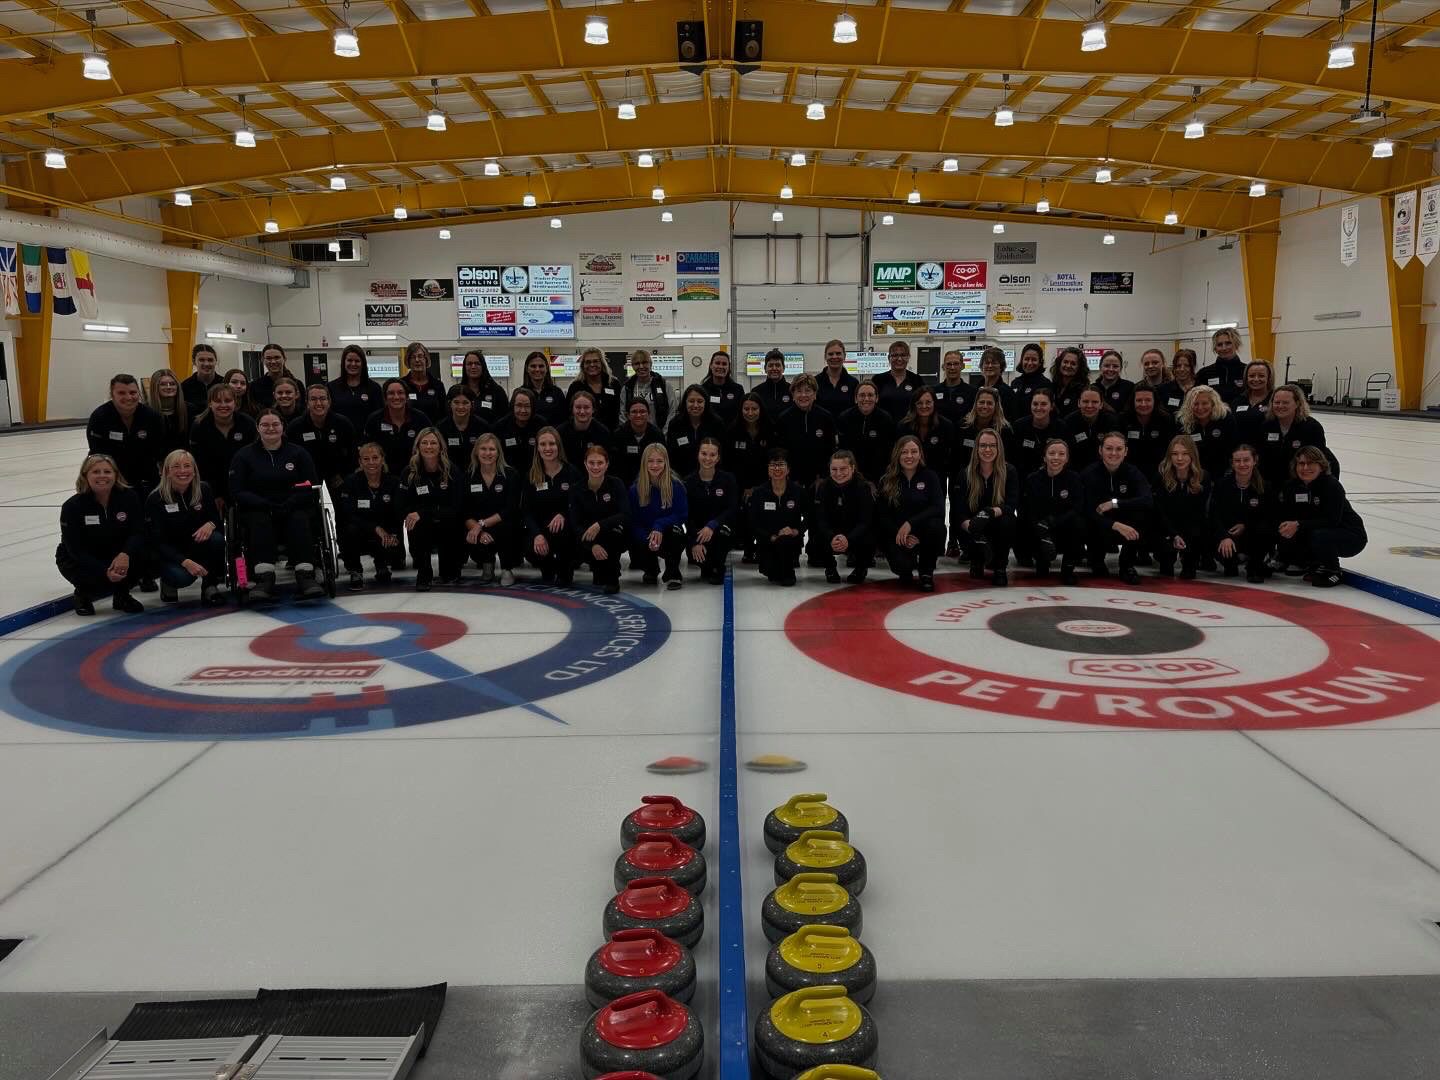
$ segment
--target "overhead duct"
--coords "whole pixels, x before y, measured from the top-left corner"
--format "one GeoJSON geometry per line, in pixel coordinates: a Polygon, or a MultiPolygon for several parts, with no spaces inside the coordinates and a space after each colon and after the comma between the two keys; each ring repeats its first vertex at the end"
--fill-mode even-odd
{"type": "Polygon", "coordinates": [[[273,286],[291,286],[297,284],[297,270],[261,264],[211,252],[151,242],[97,228],[88,224],[0,209],[0,238],[18,243],[58,247],[73,247],[89,253],[145,266],[228,277],[273,286]]]}

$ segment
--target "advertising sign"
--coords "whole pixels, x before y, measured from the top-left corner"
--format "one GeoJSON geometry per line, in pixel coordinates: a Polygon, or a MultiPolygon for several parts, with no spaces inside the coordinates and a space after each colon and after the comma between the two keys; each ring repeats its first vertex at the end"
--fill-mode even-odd
{"type": "Polygon", "coordinates": [[[458,311],[460,338],[510,338],[523,337],[573,340],[575,336],[575,307],[573,291],[573,267],[567,264],[536,264],[532,265],[457,266],[454,287],[458,311]]]}
{"type": "MultiPolygon", "coordinates": [[[[767,350],[752,350],[745,353],[745,371],[748,376],[763,378],[765,374],[764,369],[764,360],[767,350]]],[[[804,368],[805,355],[803,351],[786,351],[784,372],[786,376],[797,375],[803,372],[804,368]]]]}
{"type": "Polygon", "coordinates": [[[985,261],[921,260],[913,263],[877,262],[872,266],[871,337],[923,336],[984,333],[987,314],[986,296],[988,265],[985,261]]]}
{"type": "Polygon", "coordinates": [[[1128,295],[1133,294],[1133,272],[1105,272],[1098,271],[1090,273],[1090,294],[1105,294],[1128,295]]]}
{"type": "Polygon", "coordinates": [[[364,326],[371,327],[406,326],[408,321],[408,311],[406,303],[394,302],[380,302],[372,303],[366,302],[364,306],[364,326]]]}
{"type": "Polygon", "coordinates": [[[369,292],[372,297],[382,299],[404,299],[408,295],[405,286],[396,281],[386,279],[373,281],[369,285],[369,292]]]}
{"type": "Polygon", "coordinates": [[[1086,290],[1085,274],[1078,272],[1043,272],[1041,276],[1041,283],[1040,290],[1042,294],[1083,294],[1086,290]]]}
{"type": "Polygon", "coordinates": [[[717,250],[707,252],[677,252],[676,257],[676,272],[680,275],[718,275],[720,271],[720,255],[717,250]]]}
{"type": "Polygon", "coordinates": [[[409,298],[413,301],[453,301],[455,297],[453,279],[409,279],[409,298]]]}

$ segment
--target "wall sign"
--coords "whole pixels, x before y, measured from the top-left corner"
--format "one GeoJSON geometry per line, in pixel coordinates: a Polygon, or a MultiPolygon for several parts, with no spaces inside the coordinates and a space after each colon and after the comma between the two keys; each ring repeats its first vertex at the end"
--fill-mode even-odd
{"type": "Polygon", "coordinates": [[[408,306],[401,302],[366,302],[364,306],[364,326],[369,327],[391,327],[406,326],[408,322],[408,306]]]}
{"type": "Polygon", "coordinates": [[[508,338],[573,339],[575,335],[575,315],[572,268],[569,264],[457,266],[455,284],[461,338],[508,338]]]}
{"type": "Polygon", "coordinates": [[[369,285],[369,292],[372,297],[383,299],[406,299],[407,291],[404,285],[396,281],[386,279],[373,281],[369,285]]]}
{"type": "Polygon", "coordinates": [[[453,301],[455,297],[453,279],[409,279],[409,299],[416,301],[453,301]]]}
{"type": "Polygon", "coordinates": [[[1342,208],[1340,219],[1340,260],[1344,266],[1352,266],[1358,259],[1359,213],[1359,204],[1351,204],[1342,208]]]}
{"type": "Polygon", "coordinates": [[[1090,273],[1090,294],[1104,294],[1129,295],[1133,294],[1133,272],[1119,272],[1098,271],[1090,273]]]}
{"type": "Polygon", "coordinates": [[[1077,272],[1047,272],[1041,274],[1041,282],[1040,293],[1045,294],[1083,294],[1086,290],[1086,283],[1084,274],[1077,272]]]}
{"type": "Polygon", "coordinates": [[[912,263],[878,262],[872,265],[871,336],[917,336],[983,333],[986,323],[987,262],[981,261],[949,261],[932,260],[912,263]]]}
{"type": "Polygon", "coordinates": [[[1412,190],[1396,194],[1394,201],[1392,228],[1392,257],[1398,267],[1403,269],[1415,255],[1415,238],[1416,192],[1412,190]]]}
{"type": "Polygon", "coordinates": [[[1032,265],[1037,262],[1038,242],[995,242],[993,262],[998,265],[1011,265],[1028,264],[1032,265]]]}

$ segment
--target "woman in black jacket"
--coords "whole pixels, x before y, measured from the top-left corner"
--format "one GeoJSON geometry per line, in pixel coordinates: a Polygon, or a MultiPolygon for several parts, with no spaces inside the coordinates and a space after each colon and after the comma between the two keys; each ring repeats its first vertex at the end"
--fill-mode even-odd
{"type": "Polygon", "coordinates": [[[592,444],[610,446],[614,435],[613,430],[596,419],[596,400],[587,390],[576,391],[570,400],[571,417],[557,428],[567,462],[583,462],[585,448],[592,444]]]}
{"type": "Polygon", "coordinates": [[[1138,467],[1152,485],[1158,481],[1160,465],[1176,432],[1175,421],[1156,406],[1156,391],[1150,386],[1141,382],[1132,392],[1130,409],[1119,419],[1117,429],[1126,436],[1128,447],[1127,460],[1138,467]]]}
{"type": "Polygon", "coordinates": [[[1247,582],[1264,583],[1267,569],[1267,559],[1275,542],[1274,493],[1268,490],[1258,470],[1258,456],[1253,447],[1243,443],[1232,452],[1230,471],[1215,484],[1209,508],[1216,554],[1226,578],[1238,576],[1240,559],[1245,558],[1247,582]]]}
{"type": "Polygon", "coordinates": [[[602,351],[594,346],[583,350],[579,357],[579,374],[567,389],[567,410],[569,401],[579,392],[584,391],[590,394],[595,403],[595,416],[607,428],[613,429],[619,422],[622,384],[609,371],[602,351]]]}
{"type": "Polygon", "coordinates": [[[124,480],[111,456],[93,453],[83,460],[76,483],[76,493],[62,505],[60,517],[60,541],[55,554],[57,569],[74,588],[73,606],[77,615],[94,615],[93,597],[110,594],[115,611],[133,614],[144,612],[144,607],[129,591],[142,579],[144,553],[143,510],[139,495],[124,480]]]}
{"type": "Polygon", "coordinates": [[[877,532],[891,569],[903,586],[909,586],[917,574],[920,591],[934,591],[934,568],[944,546],[945,524],[944,518],[945,490],[944,482],[937,473],[925,465],[922,446],[914,436],[901,436],[896,442],[889,465],[879,486],[877,514],[877,532]]]}
{"type": "Polygon", "coordinates": [[[740,402],[737,418],[730,431],[724,458],[740,485],[741,505],[737,521],[735,544],[743,548],[742,562],[755,563],[755,550],[749,527],[748,509],[751,492],[768,481],[768,462],[771,449],[778,445],[770,422],[758,397],[747,393],[740,402]]]}
{"type": "Polygon", "coordinates": [[[1016,531],[1016,516],[1019,504],[1020,482],[1015,468],[1006,462],[1002,443],[997,433],[992,430],[980,433],[974,453],[964,472],[956,476],[951,488],[951,536],[965,544],[970,564],[970,577],[982,579],[988,567],[994,586],[1008,585],[1007,566],[1016,531]]]}
{"type": "Polygon", "coordinates": [[[549,422],[541,415],[534,392],[521,386],[512,392],[509,413],[498,421],[493,430],[500,442],[506,463],[522,477],[528,475],[533,458],[536,439],[541,428],[549,422]]]}
{"type": "Polygon", "coordinates": [[[417,569],[416,591],[429,591],[435,579],[431,561],[432,553],[439,551],[439,584],[444,585],[460,584],[463,561],[463,532],[460,522],[460,500],[463,474],[453,470],[439,430],[428,426],[416,437],[414,450],[403,479],[405,519],[412,559],[417,569]]]}
{"type": "Polygon", "coordinates": [[[359,345],[352,344],[345,347],[340,358],[341,375],[328,383],[333,411],[348,420],[358,434],[363,430],[369,417],[384,404],[382,387],[369,374],[366,354],[359,345]]]}
{"type": "Polygon", "coordinates": [[[407,386],[403,380],[392,378],[386,380],[382,394],[383,406],[368,417],[363,428],[363,436],[366,441],[378,443],[384,450],[388,470],[397,476],[402,476],[408,467],[416,438],[428,424],[427,416],[412,408],[407,386]]]}
{"type": "Polygon", "coordinates": [[[932,387],[923,386],[915,391],[910,410],[897,428],[898,435],[913,435],[920,441],[928,467],[946,480],[961,469],[956,462],[955,449],[959,435],[956,426],[939,412],[936,394],[932,387]]]}
{"type": "Polygon", "coordinates": [[[491,374],[483,352],[471,349],[464,354],[462,362],[462,379],[457,385],[472,401],[472,415],[488,430],[505,414],[508,396],[491,374]]]}
{"type": "Polygon", "coordinates": [[[1176,419],[1178,433],[1189,435],[1196,445],[1201,468],[1211,475],[1223,473],[1229,464],[1231,453],[1238,441],[1234,418],[1216,390],[1209,386],[1201,385],[1193,387],[1186,395],[1176,419]]]}
{"type": "Polygon", "coordinates": [[[767,464],[767,481],[751,490],[747,507],[751,537],[754,541],[759,572],[773,583],[787,587],[796,584],[794,571],[811,515],[811,494],[809,489],[791,481],[786,450],[777,448],[771,450],[767,464]]]}
{"type": "Polygon", "coordinates": [[[1138,585],[1140,581],[1135,565],[1138,555],[1147,548],[1152,530],[1153,498],[1149,485],[1140,470],[1126,460],[1127,444],[1123,434],[1111,431],[1102,438],[1100,460],[1087,467],[1081,475],[1088,534],[1088,560],[1092,573],[1098,577],[1109,576],[1104,562],[1110,543],[1120,544],[1119,577],[1125,584],[1138,585]]]}
{"type": "MultiPolygon", "coordinates": [[[[628,403],[637,399],[646,401],[650,407],[652,422],[663,429],[669,421],[671,409],[669,389],[664,379],[653,371],[653,363],[650,353],[644,349],[637,349],[630,355],[630,365],[632,373],[620,389],[620,409],[615,422],[628,412],[628,403]]],[[[719,408],[724,396],[717,393],[711,405],[717,419],[729,415],[719,408]]],[[[729,422],[722,418],[721,424],[729,422]]]]}
{"type": "MultiPolygon", "coordinates": [[[[712,354],[706,376],[700,384],[707,394],[707,402],[712,412],[727,426],[734,425],[739,417],[742,399],[746,396],[746,391],[733,376],[733,362],[728,352],[721,350],[712,354]]],[[[658,409],[653,415],[659,416],[658,409]]]]}
{"type": "Polygon", "coordinates": [[[144,514],[147,543],[158,562],[161,600],[166,603],[178,603],[178,590],[201,580],[201,603],[215,607],[225,603],[225,548],[222,517],[208,485],[202,482],[191,454],[185,450],[173,450],[164,460],[159,485],[146,499],[144,514]]]}
{"type": "Polygon", "coordinates": [[[1081,472],[1099,459],[1100,443],[1104,435],[1117,429],[1116,416],[1105,402],[1104,396],[1096,386],[1090,386],[1080,393],[1076,410],[1063,420],[1064,435],[1070,445],[1072,467],[1081,472]]]}
{"type": "Polygon", "coordinates": [[[734,543],[740,503],[738,479],[732,474],[718,468],[722,455],[720,439],[706,435],[701,441],[697,453],[697,467],[685,480],[688,512],[687,533],[685,545],[691,560],[700,567],[702,580],[712,584],[723,584],[727,556],[734,543]]]}
{"type": "Polygon", "coordinates": [[[683,478],[693,473],[697,465],[699,447],[705,438],[719,440],[724,434],[719,422],[712,416],[704,390],[699,385],[690,385],[682,394],[681,407],[668,425],[665,441],[672,469],[676,476],[683,478]]]}
{"type": "Polygon", "coordinates": [[[1030,401],[1039,390],[1054,391],[1054,383],[1045,373],[1042,347],[1037,343],[1027,343],[1022,346],[1017,363],[1017,372],[1010,382],[1010,389],[1015,397],[1015,419],[1020,420],[1030,415],[1030,401]]]}
{"type": "Polygon", "coordinates": [[[364,586],[362,556],[369,555],[374,563],[374,584],[382,587],[391,583],[392,571],[403,568],[405,556],[402,542],[404,495],[400,479],[388,472],[383,449],[377,442],[366,442],[357,449],[359,468],[342,481],[338,501],[338,514],[342,560],[348,575],[348,591],[360,591],[364,586]]]}
{"type": "Polygon", "coordinates": [[[1060,559],[1060,582],[1073,588],[1078,582],[1074,567],[1085,557],[1086,531],[1083,484],[1079,475],[1069,468],[1069,446],[1063,439],[1052,437],[1045,441],[1042,467],[1024,480],[1021,510],[1023,528],[1033,546],[1035,572],[1038,577],[1046,577],[1057,555],[1060,559]]]}
{"type": "Polygon", "coordinates": [[[1177,555],[1181,564],[1180,579],[1195,580],[1200,559],[1210,551],[1212,531],[1209,516],[1211,485],[1198,461],[1198,453],[1189,435],[1177,435],[1171,440],[1159,469],[1159,482],[1153,490],[1157,522],[1155,551],[1158,573],[1163,577],[1174,577],[1177,555]]]}
{"type": "Polygon", "coordinates": [[[249,597],[258,603],[275,598],[275,571],[281,536],[294,571],[300,600],[315,599],[325,594],[316,577],[317,554],[311,512],[319,479],[308,453],[286,441],[282,418],[273,410],[263,410],[257,421],[258,440],[235,454],[230,467],[229,487],[238,511],[251,587],[249,597]]]}
{"type": "Polygon", "coordinates": [[[1047,388],[1040,388],[1029,396],[1029,414],[1016,424],[1012,433],[1014,449],[1013,462],[1022,481],[1044,465],[1045,448],[1050,439],[1063,437],[1063,428],[1054,411],[1053,391],[1047,388]]]}
{"type": "Polygon", "coordinates": [[[248,385],[248,397],[258,409],[274,406],[274,387],[281,378],[289,378],[299,386],[300,381],[288,367],[288,360],[284,348],[271,342],[262,348],[262,374],[248,385]]]}
{"type": "Polygon", "coordinates": [[[412,342],[406,347],[404,355],[406,372],[402,380],[405,385],[412,409],[426,417],[430,425],[436,424],[445,417],[447,411],[445,386],[438,378],[431,378],[431,355],[427,347],[421,342],[412,342]]]}
{"type": "Polygon", "coordinates": [[[609,475],[609,453],[604,447],[593,445],[586,450],[584,481],[572,492],[570,518],[581,560],[591,566],[595,583],[607,594],[618,594],[622,555],[627,548],[629,500],[626,485],[617,477],[609,475]]]}
{"type": "MultiPolygon", "coordinates": [[[[499,563],[498,583],[504,588],[514,585],[513,569],[518,560],[521,519],[522,481],[514,469],[507,466],[497,436],[488,432],[478,436],[467,471],[456,470],[456,474],[461,480],[460,516],[466,555],[480,566],[480,584],[489,584],[497,580],[495,564],[499,563]]],[[[533,471],[548,452],[559,453],[559,440],[553,428],[543,428],[537,438],[537,457],[532,466],[533,471]]]]}
{"type": "MultiPolygon", "coordinates": [[[[579,470],[571,462],[562,438],[553,428],[545,427],[536,435],[536,452],[524,481],[521,501],[524,558],[540,570],[542,583],[568,585],[573,583],[575,535],[570,518],[572,495],[584,482],[579,470]]],[[[597,443],[587,443],[577,458],[583,462],[586,450],[597,443]]],[[[575,398],[575,405],[588,398],[588,393],[575,398]]]]}
{"type": "Polygon", "coordinates": [[[190,426],[190,448],[202,476],[211,477],[208,482],[222,512],[230,499],[228,479],[230,466],[235,454],[257,438],[255,420],[237,410],[237,397],[228,383],[213,384],[208,394],[208,407],[190,426]]]}
{"type": "MultiPolygon", "coordinates": [[[[1254,434],[1260,455],[1260,470],[1269,489],[1277,493],[1292,475],[1291,462],[1301,448],[1310,445],[1326,451],[1326,440],[1323,427],[1311,414],[1303,390],[1294,384],[1285,384],[1275,390],[1271,397],[1269,412],[1254,434]]],[[[1327,462],[1331,460],[1327,452],[1327,462]]]]}
{"type": "MultiPolygon", "coordinates": [[[[566,419],[567,407],[565,396],[554,382],[551,375],[550,363],[544,352],[536,350],[529,353],[525,360],[521,385],[518,389],[525,389],[531,394],[539,426],[560,424],[566,419]]],[[[512,391],[512,408],[514,395],[512,391]]]]}
{"type": "Polygon", "coordinates": [[[332,494],[337,493],[344,478],[354,471],[356,464],[356,432],[349,422],[333,410],[328,388],[325,384],[317,383],[308,388],[305,413],[287,425],[287,438],[310,454],[317,473],[331,488],[332,494]]]}
{"type": "Polygon", "coordinates": [[[851,584],[864,583],[873,557],[875,542],[875,502],[871,485],[859,472],[854,454],[844,449],[832,453],[829,466],[829,477],[821,482],[816,493],[810,533],[811,564],[824,567],[827,583],[838,584],[841,580],[837,559],[843,556],[852,568],[846,579],[851,584]]]}
{"type": "Polygon", "coordinates": [[[454,471],[460,473],[468,471],[472,461],[474,447],[480,437],[490,430],[485,421],[477,416],[474,409],[474,398],[458,383],[447,392],[448,414],[437,426],[443,440],[454,471]]]}
{"type": "Polygon", "coordinates": [[[152,373],[149,382],[146,404],[162,418],[165,452],[188,448],[191,417],[188,403],[181,390],[181,384],[169,368],[161,368],[152,373]]]}
{"type": "Polygon", "coordinates": [[[855,392],[855,405],[837,418],[838,447],[853,453],[860,475],[873,485],[879,482],[888,464],[897,434],[897,424],[888,412],[878,407],[879,393],[874,383],[867,380],[859,385],[855,392]]]}
{"type": "Polygon", "coordinates": [[[1295,576],[1303,572],[1315,587],[1332,587],[1343,582],[1338,560],[1358,555],[1369,541],[1362,520],[1350,504],[1343,487],[1330,473],[1329,459],[1320,447],[1306,446],[1294,455],[1291,464],[1292,477],[1279,494],[1277,561],[1287,574],[1295,576]]]}
{"type": "Polygon", "coordinates": [[[1076,410],[1080,393],[1091,384],[1087,358],[1079,347],[1065,347],[1060,350],[1053,363],[1050,377],[1055,390],[1056,412],[1062,420],[1076,410]]]}

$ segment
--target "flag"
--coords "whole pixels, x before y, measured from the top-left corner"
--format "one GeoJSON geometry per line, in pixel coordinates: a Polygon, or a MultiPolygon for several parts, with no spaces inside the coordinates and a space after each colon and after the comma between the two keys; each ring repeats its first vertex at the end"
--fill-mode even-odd
{"type": "Polygon", "coordinates": [[[52,308],[55,315],[72,315],[76,313],[76,307],[71,291],[71,281],[66,248],[47,248],[47,260],[52,289],[52,308]]]}
{"type": "Polygon", "coordinates": [[[3,294],[3,311],[6,316],[20,314],[17,274],[17,264],[18,252],[15,243],[0,242],[0,294],[3,294]]]}
{"type": "Polygon", "coordinates": [[[74,297],[80,315],[86,319],[96,319],[99,314],[98,299],[87,253],[72,249],[70,257],[74,286],[74,297]]]}
{"type": "Polygon", "coordinates": [[[42,269],[40,247],[21,244],[21,261],[23,265],[23,286],[25,294],[26,310],[31,314],[41,313],[42,297],[42,269]]]}

